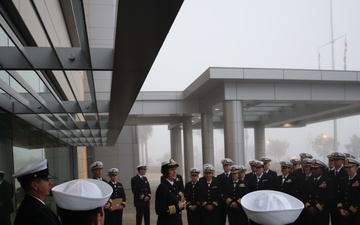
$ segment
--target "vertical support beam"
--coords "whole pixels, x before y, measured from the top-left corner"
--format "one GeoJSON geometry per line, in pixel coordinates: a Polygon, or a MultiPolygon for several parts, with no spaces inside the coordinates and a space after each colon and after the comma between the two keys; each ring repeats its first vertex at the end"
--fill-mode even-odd
{"type": "Polygon", "coordinates": [[[202,158],[203,162],[202,164],[206,163],[210,163],[214,166],[214,148],[213,127],[213,122],[212,113],[201,113],[201,125],[202,145],[202,158]]]}
{"type": "Polygon", "coordinates": [[[171,156],[174,160],[178,162],[179,166],[178,171],[179,175],[183,173],[184,164],[183,166],[183,157],[182,146],[181,133],[181,129],[179,126],[173,127],[175,128],[170,129],[170,138],[171,152],[171,156]]]}
{"type": "Polygon", "coordinates": [[[242,101],[234,100],[223,101],[224,121],[224,129],[225,157],[230,158],[237,164],[245,165],[245,159],[244,136],[244,126],[242,101]]]}
{"type": "Polygon", "coordinates": [[[184,180],[184,181],[188,181],[190,179],[189,175],[190,167],[191,169],[194,165],[193,143],[192,124],[191,119],[189,119],[183,122],[183,128],[184,148],[184,166],[185,174],[183,174],[184,180]]]}
{"type": "Polygon", "coordinates": [[[262,157],[266,156],[265,153],[265,130],[264,126],[257,123],[254,128],[254,138],[255,144],[254,142],[255,150],[255,159],[259,160],[262,157]]]}

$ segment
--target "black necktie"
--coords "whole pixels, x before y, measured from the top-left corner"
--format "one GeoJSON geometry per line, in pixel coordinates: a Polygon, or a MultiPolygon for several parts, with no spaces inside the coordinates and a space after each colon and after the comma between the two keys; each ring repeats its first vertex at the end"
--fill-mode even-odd
{"type": "Polygon", "coordinates": [[[338,172],[339,171],[335,170],[335,176],[337,176],[338,172]]]}
{"type": "Polygon", "coordinates": [[[230,176],[227,174],[225,174],[225,177],[228,178],[230,176]]]}
{"type": "Polygon", "coordinates": [[[318,182],[318,178],[316,178],[314,180],[316,184],[318,182]]]}

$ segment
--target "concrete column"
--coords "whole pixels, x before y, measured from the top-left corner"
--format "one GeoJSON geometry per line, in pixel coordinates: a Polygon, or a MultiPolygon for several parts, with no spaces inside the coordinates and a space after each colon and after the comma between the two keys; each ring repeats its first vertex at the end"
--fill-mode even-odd
{"type": "Polygon", "coordinates": [[[254,138],[255,144],[254,142],[255,152],[255,159],[259,160],[262,157],[266,156],[265,153],[265,129],[263,125],[257,124],[256,124],[254,128],[254,138]]]}
{"type": "Polygon", "coordinates": [[[229,100],[223,102],[224,126],[224,131],[225,153],[225,157],[230,158],[237,164],[245,165],[245,158],[244,135],[244,123],[243,116],[242,101],[229,100]]]}
{"type": "Polygon", "coordinates": [[[202,113],[201,116],[201,125],[202,145],[202,160],[203,160],[202,164],[206,163],[210,163],[214,165],[214,148],[213,127],[213,118],[211,113],[202,113]]]}
{"type": "Polygon", "coordinates": [[[178,171],[178,173],[182,175],[184,166],[183,165],[183,154],[182,147],[181,132],[181,128],[178,126],[175,127],[170,129],[170,136],[171,152],[171,156],[174,160],[178,162],[179,166],[178,171]]]}
{"type": "Polygon", "coordinates": [[[190,177],[189,176],[189,172],[190,168],[194,167],[194,163],[193,144],[193,138],[192,127],[192,123],[191,119],[188,120],[183,122],[183,128],[184,148],[184,174],[182,174],[184,179],[184,182],[189,181],[190,177]]]}

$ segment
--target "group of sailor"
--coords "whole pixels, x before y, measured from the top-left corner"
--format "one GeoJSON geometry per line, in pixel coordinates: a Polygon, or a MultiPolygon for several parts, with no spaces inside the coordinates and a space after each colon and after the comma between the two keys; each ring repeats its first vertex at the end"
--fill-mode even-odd
{"type": "Polygon", "coordinates": [[[204,175],[199,179],[200,169],[191,167],[190,174],[191,180],[185,184],[184,195],[186,202],[188,225],[208,224],[225,225],[227,216],[229,225],[242,224],[257,224],[248,219],[241,205],[241,198],[248,193],[259,190],[274,190],[286,193],[301,200],[304,204],[304,209],[299,217],[293,224],[322,225],[328,225],[331,220],[331,225],[358,224],[360,220],[360,175],[357,173],[360,163],[353,155],[346,153],[334,152],[328,156],[328,165],[306,153],[300,153],[298,159],[292,159],[288,161],[281,161],[279,166],[281,170],[280,174],[270,168],[271,159],[266,157],[249,161],[250,171],[249,173],[244,165],[235,165],[231,159],[226,158],[221,161],[224,172],[215,177],[215,167],[210,164],[205,164],[202,169],[204,175]]]}

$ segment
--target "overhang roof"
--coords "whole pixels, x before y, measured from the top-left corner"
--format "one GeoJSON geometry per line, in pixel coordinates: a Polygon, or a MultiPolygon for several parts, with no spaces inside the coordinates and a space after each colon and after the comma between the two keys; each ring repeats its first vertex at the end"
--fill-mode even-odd
{"type": "Polygon", "coordinates": [[[360,71],[340,71],[318,70],[250,68],[218,68],[212,67],[207,70],[182,92],[141,92],[128,118],[127,125],[142,125],[167,124],[171,126],[180,126],[183,121],[191,119],[195,128],[200,128],[201,113],[209,113],[213,114],[214,127],[223,128],[223,101],[242,101],[243,109],[243,118],[245,127],[249,128],[257,126],[272,127],[300,127],[308,124],[360,114],[360,71]]]}
{"type": "MultiPolygon", "coordinates": [[[[55,46],[47,28],[38,5],[34,0],[29,2],[33,9],[44,35],[49,43],[49,47],[43,47],[37,46],[35,41],[21,15],[15,6],[12,0],[0,2],[0,22],[3,30],[12,42],[10,46],[0,47],[0,70],[6,71],[11,79],[15,79],[26,91],[28,98],[0,79],[0,87],[6,94],[1,95],[1,107],[37,127],[44,130],[68,144],[75,146],[114,145],[123,126],[130,110],[153,63],[181,7],[183,0],[157,0],[153,1],[143,0],[119,0],[117,3],[115,27],[115,43],[113,48],[95,49],[90,47],[87,28],[84,4],[82,0],[64,0],[60,1],[62,11],[72,45],[72,47],[66,48],[55,46]],[[73,70],[84,70],[88,83],[91,101],[70,100],[65,97],[64,90],[54,79],[54,71],[64,72],[73,70]],[[94,84],[93,71],[112,71],[110,101],[97,101],[94,84]],[[29,86],[19,73],[19,71],[31,71],[37,74],[51,92],[53,100],[47,100],[45,96],[40,95],[29,86]],[[73,118],[73,113],[79,113],[80,120],[73,118]]],[[[74,88],[70,86],[70,90],[74,92],[74,88]]]]}

